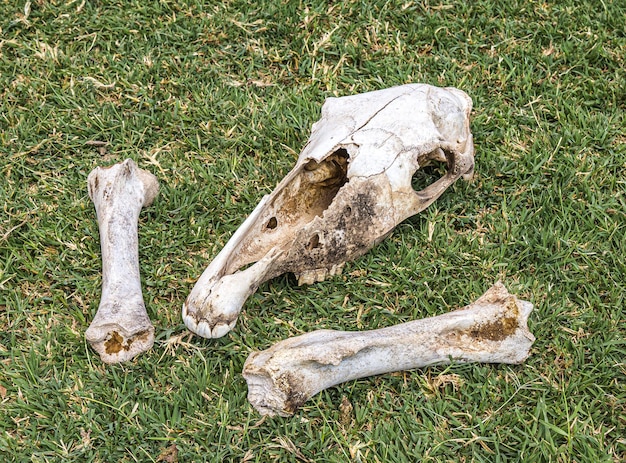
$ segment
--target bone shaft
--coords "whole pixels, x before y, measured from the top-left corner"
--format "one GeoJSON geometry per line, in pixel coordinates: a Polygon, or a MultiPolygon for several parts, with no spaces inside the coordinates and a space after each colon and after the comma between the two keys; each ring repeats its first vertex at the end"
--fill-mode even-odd
{"type": "Polygon", "coordinates": [[[382,329],[362,333],[338,332],[336,337],[329,336],[325,341],[326,349],[338,352],[348,352],[358,346],[359,350],[355,354],[344,357],[338,365],[326,365],[321,375],[325,380],[314,394],[322,390],[344,382],[371,376],[426,367],[435,364],[449,363],[450,359],[461,362],[489,362],[500,361],[508,363],[518,363],[515,358],[510,358],[507,354],[498,359],[499,352],[492,343],[481,346],[474,344],[460,345],[458,341],[471,322],[472,314],[451,313],[436,318],[436,323],[431,319],[418,320],[382,329]]]}
{"type": "Polygon", "coordinates": [[[133,208],[127,206],[122,215],[117,211],[121,209],[112,203],[107,208],[97,205],[97,211],[101,241],[103,280],[102,299],[119,298],[129,298],[141,300],[140,274],[138,256],[138,219],[141,208],[140,204],[133,208]]]}
{"type": "Polygon", "coordinates": [[[437,345],[436,341],[438,332],[429,333],[420,328],[424,325],[418,322],[413,322],[414,327],[419,329],[413,331],[406,325],[399,325],[388,329],[370,332],[366,335],[359,333],[337,341],[329,339],[325,342],[332,344],[333,350],[345,351],[356,345],[360,347],[359,353],[343,358],[339,365],[329,365],[324,373],[327,375],[327,380],[320,390],[348,381],[376,375],[419,368],[436,363],[447,361],[452,352],[449,346],[437,345]]]}
{"type": "Polygon", "coordinates": [[[466,308],[438,316],[371,331],[351,332],[320,330],[280,342],[265,351],[251,354],[244,367],[244,374],[249,386],[249,401],[263,414],[290,414],[305,401],[322,390],[347,381],[380,374],[419,368],[435,364],[447,363],[452,359],[459,362],[520,363],[527,357],[534,338],[525,324],[533,305],[509,295],[501,284],[496,284],[484,296],[466,308]]]}

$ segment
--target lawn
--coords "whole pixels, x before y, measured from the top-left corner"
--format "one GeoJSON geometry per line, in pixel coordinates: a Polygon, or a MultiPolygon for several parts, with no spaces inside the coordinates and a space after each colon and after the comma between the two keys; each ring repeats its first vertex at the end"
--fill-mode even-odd
{"type": "MultiPolygon", "coordinates": [[[[346,462],[622,462],[626,455],[626,2],[615,0],[506,1],[280,0],[160,0],[0,0],[0,421],[0,462],[346,462]],[[264,195],[270,192],[294,164],[326,97],[348,95],[413,82],[459,87],[475,102],[471,122],[476,150],[476,173],[472,182],[456,182],[432,207],[400,224],[389,238],[325,282],[299,288],[292,274],[264,283],[245,305],[235,329],[222,339],[208,340],[191,335],[182,323],[179,310],[196,279],[264,195]],[[354,380],[316,395],[291,418],[263,418],[248,404],[241,369],[249,353],[286,338],[320,328],[366,330],[443,313],[472,302],[500,278],[514,294],[536,305],[528,324],[537,339],[524,365],[454,364],[354,380]],[[101,255],[95,210],[87,194],[87,174],[96,167],[130,158],[157,176],[162,190],[154,204],[140,213],[139,234],[143,295],[157,334],[154,349],[123,365],[105,366],[83,337],[98,307],[101,291],[101,255]]],[[[415,185],[428,183],[442,174],[440,166],[417,173],[415,185]]]]}

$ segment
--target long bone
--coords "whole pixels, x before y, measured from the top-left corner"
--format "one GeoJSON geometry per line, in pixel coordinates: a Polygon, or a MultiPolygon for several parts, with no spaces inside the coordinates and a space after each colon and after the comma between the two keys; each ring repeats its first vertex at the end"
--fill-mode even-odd
{"type": "Polygon", "coordinates": [[[250,354],[243,367],[243,375],[249,385],[248,400],[261,414],[289,416],[307,400],[322,390],[350,380],[397,371],[413,369],[451,361],[519,364],[528,357],[530,348],[535,339],[527,327],[527,319],[534,306],[511,295],[499,281],[475,302],[461,309],[442,315],[370,331],[354,332],[319,330],[279,342],[267,350],[250,354]]]}
{"type": "Polygon", "coordinates": [[[129,360],[140,353],[150,349],[154,341],[154,328],[146,311],[141,289],[138,255],[138,219],[141,208],[150,205],[158,194],[159,185],[155,175],[139,168],[130,158],[122,162],[106,168],[97,167],[88,175],[88,193],[96,208],[101,244],[103,271],[101,300],[96,314],[85,334],[87,340],[105,363],[116,363],[129,360]]]}
{"type": "Polygon", "coordinates": [[[411,84],[358,95],[327,99],[322,108],[321,119],[313,125],[311,135],[296,164],[270,195],[265,196],[199,278],[183,306],[182,315],[187,328],[203,337],[222,337],[233,327],[244,303],[262,282],[287,272],[297,274],[299,284],[309,284],[340,272],[345,262],[359,257],[383,239],[402,221],[426,208],[460,177],[471,178],[474,166],[474,150],[469,124],[472,101],[463,91],[453,88],[439,88],[423,84],[411,84]],[[415,171],[433,161],[447,161],[447,174],[419,192],[412,188],[412,178],[415,171]]]}

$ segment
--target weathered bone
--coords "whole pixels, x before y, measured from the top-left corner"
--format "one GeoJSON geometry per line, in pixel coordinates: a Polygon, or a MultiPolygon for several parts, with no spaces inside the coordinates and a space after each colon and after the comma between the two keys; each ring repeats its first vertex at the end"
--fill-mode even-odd
{"type": "Polygon", "coordinates": [[[151,348],[154,341],[154,329],[146,311],[141,289],[138,255],[138,219],[141,208],[150,205],[158,193],[158,182],[155,176],[139,168],[130,158],[122,162],[106,168],[96,168],[88,175],[88,191],[96,209],[100,235],[103,269],[101,301],[97,312],[85,335],[92,347],[98,352],[105,363],[115,363],[129,360],[138,354],[151,348]]]}
{"type": "Polygon", "coordinates": [[[203,337],[222,337],[233,327],[244,303],[262,282],[287,272],[297,274],[299,284],[309,284],[340,272],[344,263],[362,255],[383,239],[402,221],[426,208],[460,177],[471,178],[474,165],[472,136],[468,127],[472,101],[464,92],[454,88],[441,88],[420,84],[412,84],[374,92],[339,98],[328,98],[323,106],[321,120],[313,125],[312,133],[295,166],[270,195],[264,197],[201,276],[183,306],[183,319],[189,329],[203,337]],[[444,177],[417,193],[410,184],[415,171],[432,161],[446,161],[448,170],[444,177]]]}
{"type": "Polygon", "coordinates": [[[248,400],[262,414],[288,416],[312,396],[325,389],[344,382],[373,375],[418,368],[430,365],[447,363],[451,361],[518,364],[528,357],[530,348],[535,339],[527,327],[527,319],[534,306],[511,295],[499,281],[475,302],[461,309],[442,315],[375,330],[362,332],[348,332],[328,330],[319,330],[279,342],[265,351],[252,353],[245,362],[243,373],[249,387],[248,400]]]}

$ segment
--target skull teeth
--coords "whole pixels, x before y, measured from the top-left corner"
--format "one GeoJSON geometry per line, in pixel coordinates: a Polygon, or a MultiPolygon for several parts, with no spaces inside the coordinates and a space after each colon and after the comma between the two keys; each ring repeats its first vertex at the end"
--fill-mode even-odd
{"type": "Polygon", "coordinates": [[[338,275],[342,273],[343,268],[345,264],[343,263],[333,265],[330,269],[324,268],[320,268],[312,270],[308,270],[296,275],[298,282],[298,286],[306,285],[310,285],[315,283],[324,281],[326,278],[338,275]]]}

